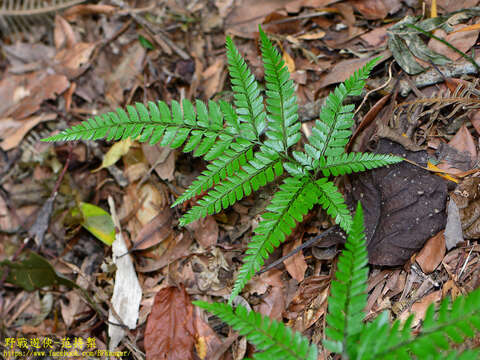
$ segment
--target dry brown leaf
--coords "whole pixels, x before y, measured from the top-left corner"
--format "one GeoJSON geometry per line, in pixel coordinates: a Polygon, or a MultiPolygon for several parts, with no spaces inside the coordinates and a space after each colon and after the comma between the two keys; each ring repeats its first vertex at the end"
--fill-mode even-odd
{"type": "MultiPolygon", "coordinates": [[[[293,278],[299,282],[299,283],[303,281],[307,267],[308,267],[305,260],[304,256],[302,252],[299,252],[284,261],[285,266],[288,272],[293,278]]],[[[297,237],[295,240],[288,243],[284,245],[283,250],[283,256],[284,256],[302,244],[302,240],[301,237],[297,237]]]]}
{"type": "Polygon", "coordinates": [[[195,239],[205,250],[217,243],[219,232],[218,224],[212,216],[207,216],[196,221],[192,223],[187,226],[189,229],[193,230],[195,239]]]}
{"type": "Polygon", "coordinates": [[[189,249],[193,242],[193,238],[191,237],[189,232],[185,232],[179,234],[174,237],[172,235],[172,239],[170,242],[168,239],[163,243],[166,243],[167,248],[159,258],[153,259],[145,259],[147,265],[141,266],[137,266],[137,270],[140,272],[151,272],[159,270],[181,258],[189,256],[191,252],[189,249]]]}
{"type": "Polygon", "coordinates": [[[391,1],[369,0],[352,0],[351,2],[358,12],[359,12],[366,18],[371,20],[380,19],[385,19],[390,12],[393,13],[398,6],[401,6],[398,1],[390,0],[391,1]]]}
{"type": "Polygon", "coordinates": [[[223,86],[223,82],[221,81],[224,68],[224,62],[223,58],[219,57],[213,64],[203,71],[202,76],[204,87],[205,97],[210,98],[219,91],[220,91],[223,86]]]}
{"type": "Polygon", "coordinates": [[[20,75],[7,76],[0,81],[0,97],[2,100],[0,103],[0,117],[11,117],[15,119],[21,119],[31,115],[39,109],[42,102],[48,99],[55,99],[57,95],[61,94],[68,88],[70,84],[67,78],[64,75],[50,74],[44,71],[37,71],[37,72],[20,75]]]}
{"type": "Polygon", "coordinates": [[[105,79],[106,84],[105,97],[111,107],[116,107],[123,103],[124,99],[123,91],[131,89],[131,88],[135,82],[135,77],[142,73],[143,63],[146,52],[145,48],[137,41],[121,52],[122,56],[118,65],[114,66],[112,70],[105,75],[107,75],[105,79]]]}
{"type": "Polygon", "coordinates": [[[282,57],[283,61],[284,60],[288,70],[291,74],[295,71],[295,62],[293,58],[287,53],[289,52],[284,51],[282,57]]]}
{"type": "Polygon", "coordinates": [[[412,314],[414,314],[414,319],[412,325],[413,328],[420,323],[420,321],[424,319],[427,309],[432,303],[436,303],[442,299],[442,290],[438,290],[425,296],[419,301],[413,304],[411,308],[410,312],[406,311],[401,314],[399,318],[404,321],[412,314]]]}
{"type": "Polygon", "coordinates": [[[11,150],[18,146],[21,141],[28,132],[38,124],[42,122],[56,119],[57,114],[49,113],[51,114],[43,114],[38,116],[34,116],[21,120],[16,120],[9,118],[0,119],[0,130],[3,139],[0,143],[0,147],[5,151],[11,150]]]}
{"type": "Polygon", "coordinates": [[[55,61],[59,66],[57,67],[57,71],[63,73],[71,79],[76,77],[85,71],[89,62],[91,56],[96,46],[94,43],[78,42],[70,48],[66,48],[58,52],[55,57],[55,61]]]}
{"type": "Polygon", "coordinates": [[[85,15],[100,14],[110,15],[114,13],[116,9],[115,7],[110,5],[96,4],[81,4],[72,7],[68,9],[63,13],[65,17],[69,20],[75,20],[79,16],[85,15]]]}
{"type": "Polygon", "coordinates": [[[255,308],[256,311],[268,316],[273,319],[278,320],[282,320],[282,314],[285,309],[286,304],[285,300],[285,290],[281,287],[271,287],[270,291],[262,297],[261,303],[257,306],[255,308]]]}
{"type": "Polygon", "coordinates": [[[195,344],[197,355],[203,360],[212,359],[212,355],[216,353],[223,343],[217,335],[203,318],[201,309],[198,307],[194,307],[194,325],[196,332],[196,340],[195,344]]]}
{"type": "Polygon", "coordinates": [[[377,65],[386,60],[391,55],[390,51],[386,50],[381,53],[371,57],[365,58],[349,59],[338,62],[331,68],[329,74],[323,75],[318,83],[318,88],[323,88],[329,85],[342,82],[346,80],[350,76],[358,69],[365,65],[369,61],[379,56],[382,57],[380,61],[377,65]]]}
{"type": "Polygon", "coordinates": [[[150,166],[152,166],[159,177],[164,180],[170,181],[174,181],[175,161],[175,151],[168,147],[163,147],[158,144],[154,145],[153,146],[142,142],[142,149],[145,156],[150,166]]]}
{"type": "Polygon", "coordinates": [[[264,18],[276,10],[281,9],[289,3],[289,0],[266,0],[262,1],[254,0],[245,0],[239,5],[235,6],[228,16],[225,21],[225,32],[231,34],[242,37],[253,39],[256,32],[258,32],[258,24],[261,24],[264,18]]]}
{"type": "Polygon", "coordinates": [[[443,14],[449,13],[450,12],[454,12],[454,11],[467,9],[478,5],[478,0],[437,0],[437,6],[438,8],[443,10],[443,14]]]}
{"type": "Polygon", "coordinates": [[[360,36],[360,38],[366,42],[369,46],[377,48],[386,45],[388,38],[387,29],[393,24],[389,24],[384,26],[376,28],[360,36]]]}
{"type": "Polygon", "coordinates": [[[298,36],[297,39],[304,40],[315,40],[320,39],[324,37],[326,33],[325,32],[320,30],[314,33],[308,33],[298,36]]]}
{"type": "Polygon", "coordinates": [[[57,14],[55,18],[54,41],[56,50],[58,51],[63,48],[72,48],[75,43],[77,42],[75,34],[72,28],[68,22],[61,16],[57,14]]]}
{"type": "Polygon", "coordinates": [[[449,142],[449,145],[461,152],[468,152],[473,160],[477,158],[477,151],[475,141],[465,125],[463,125],[449,142]]]}
{"type": "Polygon", "coordinates": [[[457,132],[453,138],[449,141],[448,145],[452,148],[456,150],[460,153],[465,153],[469,154],[470,158],[470,164],[465,164],[470,167],[463,169],[460,163],[461,158],[452,155],[448,157],[436,166],[447,173],[455,175],[471,168],[472,162],[476,160],[477,156],[477,153],[475,141],[465,125],[463,125],[457,132]]]}
{"type": "Polygon", "coordinates": [[[442,261],[444,257],[446,252],[444,232],[442,231],[430,238],[422,249],[416,257],[416,261],[419,265],[424,273],[428,274],[434,271],[442,261]]]}
{"type": "Polygon", "coordinates": [[[171,234],[173,230],[172,225],[172,210],[168,207],[166,207],[154,218],[142,228],[133,241],[133,246],[132,250],[144,250],[152,247],[158,244],[168,238],[171,234]]]}
{"type": "Polygon", "coordinates": [[[193,359],[193,352],[195,341],[195,335],[193,317],[193,306],[188,295],[183,286],[178,287],[168,287],[161,290],[156,294],[154,304],[146,324],[144,344],[147,359],[184,360],[193,359]]]}
{"type": "MultiPolygon", "coordinates": [[[[445,31],[441,29],[434,30],[434,35],[443,39],[464,53],[468,52],[471,48],[476,43],[480,30],[476,30],[465,32],[457,32],[451,33],[447,35],[445,31]]],[[[463,56],[446,45],[439,41],[431,38],[427,46],[434,51],[445,56],[453,61],[460,60],[463,56]]],[[[467,26],[464,24],[459,24],[454,26],[454,30],[460,30],[467,26]]]]}

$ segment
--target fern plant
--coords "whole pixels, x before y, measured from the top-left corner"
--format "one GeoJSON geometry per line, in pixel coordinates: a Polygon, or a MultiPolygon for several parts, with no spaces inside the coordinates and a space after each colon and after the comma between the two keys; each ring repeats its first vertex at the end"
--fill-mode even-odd
{"type": "MultiPolygon", "coordinates": [[[[325,346],[330,351],[341,355],[341,359],[375,360],[390,359],[478,359],[480,354],[479,350],[470,350],[459,352],[452,350],[452,343],[459,344],[467,338],[472,338],[480,328],[480,288],[468,295],[458,297],[453,303],[448,299],[443,300],[436,315],[434,304],[429,306],[420,331],[414,331],[411,327],[414,316],[410,316],[403,325],[398,319],[390,326],[388,314],[383,313],[370,323],[364,324],[365,314],[363,310],[367,304],[366,292],[368,271],[367,262],[367,252],[364,231],[362,207],[359,202],[344,249],[339,258],[335,279],[331,285],[331,294],[328,299],[328,309],[325,346]]],[[[252,311],[248,313],[241,305],[234,311],[231,305],[196,301],[195,305],[207,310],[230,325],[263,352],[254,354],[254,359],[317,359],[317,349],[315,345],[309,345],[308,339],[297,333],[293,333],[287,326],[252,311]]]]}
{"type": "Polygon", "coordinates": [[[170,108],[164,101],[149,102],[147,106],[141,103],[92,118],[46,139],[44,141],[93,140],[101,139],[116,140],[129,138],[173,148],[183,147],[183,152],[190,152],[210,162],[207,168],[175,202],[172,207],[200,194],[200,200],[179,220],[182,226],[208,215],[220,212],[285,173],[278,191],[273,196],[250,242],[230,298],[230,302],[236,297],[269,255],[292,231],[295,226],[314,205],[320,204],[348,234],[352,225],[352,218],[341,193],[328,176],[361,171],[399,162],[401,158],[392,155],[361,153],[344,154],[344,147],[352,133],[354,105],[343,105],[348,96],[359,95],[377,59],[371,61],[335,89],[329,96],[302,151],[291,149],[301,138],[297,101],[293,82],[281,56],[260,27],[260,41],[265,73],[265,99],[256,80],[231,39],[227,36],[226,49],[235,104],[209,101],[207,106],[201,101],[172,101],[170,108]]]}

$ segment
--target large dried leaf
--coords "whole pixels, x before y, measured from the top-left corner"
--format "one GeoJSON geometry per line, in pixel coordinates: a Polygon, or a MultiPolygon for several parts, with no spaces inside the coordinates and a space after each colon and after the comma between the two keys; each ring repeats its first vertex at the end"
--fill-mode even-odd
{"type": "MultiPolygon", "coordinates": [[[[427,171],[406,162],[362,173],[352,179],[352,194],[356,202],[360,200],[365,211],[365,222],[369,256],[369,263],[380,265],[403,265],[412,255],[423,247],[426,241],[445,227],[446,221],[445,207],[447,194],[447,188],[446,181],[427,171]]],[[[424,166],[429,158],[425,151],[413,152],[404,149],[401,145],[381,139],[377,151],[381,153],[391,153],[402,156],[424,166]]]]}
{"type": "Polygon", "coordinates": [[[193,350],[195,342],[195,336],[193,318],[193,306],[188,295],[183,287],[168,287],[161,290],[156,294],[153,307],[147,321],[144,340],[147,359],[184,360],[193,359],[193,350]]]}

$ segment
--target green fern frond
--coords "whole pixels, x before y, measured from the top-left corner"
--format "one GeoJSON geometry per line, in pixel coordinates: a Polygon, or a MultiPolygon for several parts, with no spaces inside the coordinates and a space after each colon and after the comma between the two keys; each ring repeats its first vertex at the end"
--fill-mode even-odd
{"type": "Polygon", "coordinates": [[[249,243],[243,265],[240,270],[230,297],[230,304],[240,292],[246,284],[260,268],[274,249],[280,245],[291,232],[296,225],[296,221],[300,222],[317,201],[319,195],[318,188],[312,181],[310,177],[296,178],[290,177],[283,180],[283,183],[273,197],[270,204],[266,207],[267,212],[262,215],[263,220],[258,225],[255,230],[255,234],[249,243]]]}
{"type": "Polygon", "coordinates": [[[185,144],[183,151],[188,152],[194,150],[194,156],[205,156],[206,160],[214,158],[233,141],[235,133],[229,128],[223,128],[223,115],[217,104],[212,101],[209,102],[209,110],[201,100],[196,100],[196,112],[194,105],[189,100],[184,100],[181,107],[177,101],[172,101],[171,109],[162,101],[148,103],[148,108],[139,102],[135,106],[127,105],[127,111],[118,108],[116,112],[111,112],[90,119],[43,140],[44,141],[98,140],[104,138],[108,140],[122,140],[128,138],[136,139],[138,136],[140,142],[149,141],[150,145],[160,142],[161,146],[179,147],[185,144]]]}
{"type": "Polygon", "coordinates": [[[344,200],[343,195],[339,192],[337,188],[333,183],[328,181],[327,178],[322,178],[316,181],[316,185],[318,189],[319,197],[317,203],[319,203],[335,221],[347,234],[349,233],[351,228],[353,219],[344,200]]]}
{"type": "Polygon", "coordinates": [[[447,298],[443,300],[436,315],[434,306],[432,303],[427,310],[421,330],[415,338],[411,334],[410,324],[414,316],[403,326],[403,336],[399,329],[398,320],[394,324],[388,339],[388,343],[384,343],[382,347],[378,349],[377,355],[386,359],[401,358],[413,354],[422,359],[426,359],[435,353],[440,353],[450,348],[452,342],[459,344],[467,338],[473,338],[480,330],[480,288],[465,296],[459,296],[454,302],[447,298]],[[405,335],[407,332],[409,336],[405,335]]]}
{"type": "Polygon", "coordinates": [[[236,142],[231,144],[229,149],[225,150],[224,153],[207,165],[207,170],[203,171],[201,175],[198,176],[188,188],[172,205],[172,208],[195,196],[198,195],[214,186],[215,184],[219,184],[226,179],[234,175],[237,171],[251,160],[253,159],[253,148],[255,145],[247,140],[241,138],[237,138],[236,142]]]}
{"type": "Polygon", "coordinates": [[[306,146],[305,150],[313,158],[318,160],[322,157],[329,156],[337,156],[343,153],[346,145],[351,134],[351,127],[354,125],[353,116],[354,105],[342,105],[347,96],[360,95],[363,88],[370,72],[378,60],[377,57],[366,64],[366,65],[357,71],[343,83],[337,86],[334,91],[327,97],[326,102],[321,111],[320,116],[312,130],[312,134],[308,139],[311,147],[306,146]]]}
{"type": "Polygon", "coordinates": [[[301,135],[299,130],[301,125],[298,121],[298,107],[293,82],[290,78],[290,74],[286,65],[281,56],[261,28],[259,28],[262,54],[265,72],[266,90],[266,96],[268,127],[266,134],[269,138],[264,143],[276,151],[286,153],[288,148],[300,140],[301,135]]]}
{"type": "Polygon", "coordinates": [[[259,151],[255,153],[254,158],[247,163],[232,176],[227,178],[227,180],[217,185],[198,201],[198,204],[189,210],[180,220],[181,227],[185,225],[208,215],[220,212],[223,209],[227,208],[244,197],[250,195],[252,191],[256,191],[261,187],[272,181],[283,173],[283,168],[278,154],[265,146],[261,146],[259,151]]]}
{"type": "Polygon", "coordinates": [[[385,154],[363,153],[344,153],[338,156],[329,156],[326,158],[320,158],[319,167],[325,177],[331,175],[335,176],[347,174],[354,172],[359,172],[397,163],[403,161],[403,158],[396,156],[385,154]]]}
{"type": "Polygon", "coordinates": [[[226,40],[227,58],[229,66],[229,73],[231,78],[232,88],[235,100],[236,110],[239,120],[243,127],[242,133],[250,139],[258,139],[266,127],[266,116],[263,101],[258,84],[243,58],[239,53],[231,38],[227,36],[226,40]]]}
{"type": "Polygon", "coordinates": [[[365,315],[363,309],[365,306],[367,297],[366,292],[367,287],[368,269],[366,266],[368,262],[365,241],[363,218],[363,212],[360,202],[358,204],[352,227],[347,239],[344,250],[339,258],[337,270],[335,274],[336,279],[331,283],[331,296],[328,303],[327,327],[325,332],[329,340],[324,342],[325,347],[332,351],[342,354],[347,359],[352,347],[357,346],[355,340],[363,329],[363,320],[365,315]]]}
{"type": "Polygon", "coordinates": [[[193,304],[202,308],[212,313],[231,326],[250,342],[255,345],[256,349],[262,351],[261,353],[254,353],[253,358],[259,360],[267,359],[298,360],[317,360],[317,349],[315,345],[310,345],[308,340],[298,332],[294,332],[288,327],[281,323],[253,311],[248,312],[246,308],[242,306],[238,306],[235,311],[229,305],[218,303],[211,303],[200,301],[194,301],[193,304]]]}

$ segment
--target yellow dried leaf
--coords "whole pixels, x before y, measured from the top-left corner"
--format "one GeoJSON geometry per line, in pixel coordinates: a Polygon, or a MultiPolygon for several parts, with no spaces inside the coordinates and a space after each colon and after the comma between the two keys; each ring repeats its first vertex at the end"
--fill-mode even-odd
{"type": "Polygon", "coordinates": [[[133,142],[129,137],[116,143],[111,147],[105,155],[101,166],[92,172],[96,172],[104,168],[106,168],[114,164],[123,156],[127,154],[133,142]]]}
{"type": "Polygon", "coordinates": [[[293,59],[288,53],[284,51],[282,57],[285,62],[286,65],[290,73],[293,73],[295,70],[295,63],[293,59]]]}

